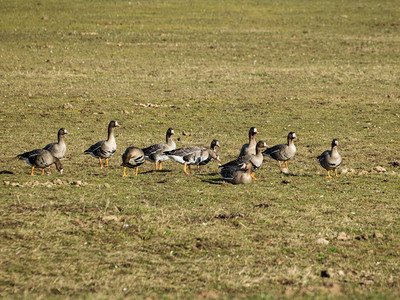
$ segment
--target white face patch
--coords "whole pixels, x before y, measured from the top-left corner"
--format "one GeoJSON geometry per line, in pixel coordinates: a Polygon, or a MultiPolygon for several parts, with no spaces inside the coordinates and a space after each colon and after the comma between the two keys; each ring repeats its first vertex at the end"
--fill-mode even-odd
{"type": "Polygon", "coordinates": [[[293,138],[297,138],[295,133],[293,133],[293,138]]]}
{"type": "Polygon", "coordinates": [[[254,133],[257,133],[257,129],[255,127],[254,129],[254,133]]]}
{"type": "Polygon", "coordinates": [[[174,130],[171,130],[171,134],[174,134],[174,130]]]}
{"type": "Polygon", "coordinates": [[[116,120],[115,122],[115,126],[119,126],[118,122],[116,120]]]}

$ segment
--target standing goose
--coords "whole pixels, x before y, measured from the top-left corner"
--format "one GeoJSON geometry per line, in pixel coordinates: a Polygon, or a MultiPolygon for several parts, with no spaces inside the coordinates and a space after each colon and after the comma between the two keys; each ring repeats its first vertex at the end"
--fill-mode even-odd
{"type": "Polygon", "coordinates": [[[341,165],[342,161],[341,155],[339,153],[337,149],[338,144],[338,140],[334,138],[331,144],[331,150],[327,150],[323,152],[320,156],[317,157],[321,166],[326,169],[327,173],[327,178],[332,178],[329,172],[330,170],[334,170],[335,172],[335,177],[339,177],[337,173],[337,168],[341,165]]]}
{"type": "MultiPolygon", "coordinates": [[[[186,166],[188,165],[189,171],[191,173],[190,165],[198,165],[202,164],[203,165],[209,162],[213,158],[219,161],[219,157],[214,150],[206,147],[192,146],[188,146],[181,148],[165,152],[163,153],[167,155],[175,161],[184,165],[183,170],[185,174],[189,174],[186,170],[186,166]]],[[[212,142],[211,147],[214,148],[213,144],[212,142]]],[[[219,143],[215,139],[215,143],[219,143]]]]}
{"type": "Polygon", "coordinates": [[[145,155],[142,149],[135,147],[131,146],[133,147],[128,147],[122,155],[122,162],[121,166],[123,166],[124,170],[123,177],[129,177],[126,173],[126,169],[127,167],[132,168],[136,168],[135,176],[137,176],[138,172],[138,167],[141,165],[145,162],[145,155]]]}
{"type": "Polygon", "coordinates": [[[251,183],[252,177],[251,175],[253,167],[252,163],[249,161],[246,163],[242,163],[241,165],[233,166],[229,166],[225,167],[219,172],[224,180],[234,184],[247,184],[251,183]]]}
{"type": "Polygon", "coordinates": [[[40,168],[42,168],[42,172],[41,175],[44,175],[44,169],[54,163],[56,165],[56,169],[62,174],[63,172],[63,168],[61,163],[59,159],[52,155],[50,151],[43,149],[37,149],[27,152],[26,152],[17,156],[19,159],[23,160],[32,167],[30,175],[35,176],[33,173],[35,167],[40,168]]]}
{"type": "Polygon", "coordinates": [[[243,145],[240,152],[239,157],[242,156],[249,154],[256,154],[256,142],[257,144],[255,137],[256,134],[259,133],[255,127],[251,127],[249,131],[249,143],[247,143],[243,145]]]}
{"type": "Polygon", "coordinates": [[[155,162],[155,170],[162,170],[162,162],[168,160],[169,158],[168,156],[163,153],[166,151],[170,151],[176,149],[176,145],[174,141],[172,140],[171,136],[174,135],[174,131],[172,128],[168,128],[167,132],[166,133],[166,143],[160,143],[152,145],[146,148],[142,149],[144,153],[146,161],[147,160],[153,162],[155,162]]]}
{"type": "Polygon", "coordinates": [[[61,159],[65,156],[67,148],[64,139],[64,135],[69,134],[69,133],[65,128],[61,128],[58,132],[58,142],[56,143],[51,143],[46,145],[43,149],[50,151],[51,154],[55,157],[59,159],[61,159]]]}
{"type": "Polygon", "coordinates": [[[285,165],[286,169],[288,169],[287,162],[289,160],[294,157],[294,156],[296,152],[296,148],[293,140],[296,139],[296,134],[293,132],[289,132],[288,136],[287,137],[287,144],[282,144],[276,145],[263,151],[263,155],[273,159],[277,160],[280,168],[282,171],[281,161],[283,161],[285,165]]]}
{"type": "MultiPolygon", "coordinates": [[[[197,165],[197,169],[199,169],[200,165],[205,165],[209,163],[213,158],[217,160],[217,161],[221,161],[219,159],[219,155],[216,156],[218,156],[218,160],[215,156],[215,154],[213,157],[210,153],[208,156],[208,157],[201,161],[197,165]]],[[[220,144],[218,140],[214,139],[211,143],[210,146],[210,150],[214,151],[216,155],[216,150],[215,147],[220,147],[220,144]]]]}
{"type": "Polygon", "coordinates": [[[108,167],[108,158],[110,158],[115,152],[117,148],[114,135],[114,128],[116,127],[120,127],[120,125],[116,122],[118,121],[110,121],[109,125],[108,126],[108,139],[106,140],[100,141],[95,144],[91,146],[85,151],[84,150],[84,154],[89,154],[94,157],[99,159],[99,162],[102,169],[104,167],[101,158],[105,159],[106,164],[104,165],[108,167]]]}
{"type": "MultiPolygon", "coordinates": [[[[261,167],[263,161],[263,157],[262,150],[266,147],[268,147],[266,143],[262,141],[259,141],[256,145],[256,154],[254,155],[250,154],[238,157],[238,158],[227,163],[221,166],[223,168],[233,166],[238,166],[243,164],[244,163],[251,162],[252,166],[253,164],[253,168],[252,170],[254,171],[261,167]]],[[[251,171],[251,175],[254,180],[258,180],[255,176],[253,171],[252,173],[251,171]]]]}

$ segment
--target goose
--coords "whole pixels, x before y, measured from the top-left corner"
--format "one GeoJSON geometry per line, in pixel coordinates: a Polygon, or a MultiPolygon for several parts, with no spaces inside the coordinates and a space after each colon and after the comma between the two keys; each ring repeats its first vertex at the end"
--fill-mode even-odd
{"type": "Polygon", "coordinates": [[[126,169],[127,167],[132,168],[136,168],[135,176],[137,176],[138,172],[138,167],[144,163],[145,161],[145,155],[142,149],[132,146],[133,147],[128,147],[122,155],[122,162],[121,166],[123,166],[124,170],[123,177],[129,177],[126,173],[126,169]]]}
{"type": "Polygon", "coordinates": [[[251,183],[252,177],[251,175],[253,167],[252,163],[249,160],[247,163],[243,163],[239,165],[233,166],[229,166],[225,167],[219,172],[224,180],[234,184],[247,184],[251,183]]]}
{"type": "Polygon", "coordinates": [[[110,122],[108,126],[108,139],[106,140],[100,141],[95,144],[91,146],[85,151],[84,150],[84,154],[88,154],[94,157],[99,159],[99,162],[102,169],[104,167],[101,159],[105,159],[105,166],[109,167],[108,162],[108,158],[110,158],[115,152],[117,148],[114,135],[114,128],[116,127],[120,127],[120,126],[117,121],[110,121],[110,122]]]}
{"type": "Polygon", "coordinates": [[[147,160],[153,162],[155,162],[155,170],[162,170],[162,162],[168,160],[169,158],[168,156],[164,154],[164,151],[170,151],[176,149],[176,145],[174,141],[172,140],[171,136],[174,135],[174,131],[172,128],[168,128],[167,132],[166,133],[166,143],[158,143],[142,149],[144,153],[146,161],[147,160]]]}
{"type": "Polygon", "coordinates": [[[44,169],[54,163],[56,165],[56,169],[62,174],[63,174],[63,169],[62,165],[60,161],[57,157],[53,156],[50,151],[43,149],[36,149],[31,151],[20,154],[17,157],[22,160],[24,160],[28,165],[32,166],[30,175],[35,176],[33,172],[35,167],[38,168],[42,168],[42,172],[41,175],[44,175],[44,169]]]}
{"type": "Polygon", "coordinates": [[[337,149],[338,144],[338,140],[334,138],[331,144],[331,150],[327,150],[323,152],[320,156],[317,157],[321,166],[327,171],[327,178],[332,178],[329,172],[330,170],[334,170],[335,172],[335,177],[339,177],[337,173],[337,168],[341,165],[342,161],[342,158],[337,149]]]}
{"type": "MultiPolygon", "coordinates": [[[[261,167],[263,160],[263,156],[262,151],[265,147],[269,147],[268,146],[265,142],[261,141],[259,141],[256,145],[256,153],[255,155],[249,154],[242,156],[238,157],[238,158],[227,163],[219,167],[225,168],[223,167],[237,166],[241,165],[244,163],[251,162],[253,166],[253,170],[254,171],[261,167]]],[[[254,172],[251,172],[251,175],[254,180],[259,180],[255,177],[254,172]]]]}
{"type": "Polygon", "coordinates": [[[189,173],[185,170],[187,165],[190,173],[191,173],[190,165],[204,165],[208,163],[212,158],[220,161],[218,154],[214,151],[216,145],[220,143],[216,140],[213,140],[211,144],[211,148],[195,146],[189,146],[169,151],[163,152],[175,161],[184,165],[183,170],[185,174],[189,173]]]}
{"type": "MultiPolygon", "coordinates": [[[[197,169],[199,169],[200,165],[205,165],[209,163],[213,158],[216,159],[216,158],[209,155],[207,158],[199,162],[199,164],[197,164],[197,169]]],[[[218,140],[214,139],[211,143],[210,145],[210,149],[216,153],[216,151],[215,147],[220,147],[220,144],[218,140]]],[[[219,161],[221,160],[216,160],[219,161]]],[[[219,159],[219,156],[218,157],[219,159]]]]}
{"type": "Polygon", "coordinates": [[[282,144],[276,145],[263,151],[263,155],[275,160],[277,160],[280,168],[282,171],[281,161],[283,161],[285,165],[286,169],[288,169],[287,162],[289,160],[294,157],[294,156],[296,152],[296,148],[293,140],[297,138],[295,133],[293,132],[289,132],[287,138],[287,144],[282,144]]]}
{"type": "Polygon", "coordinates": [[[242,156],[249,154],[256,154],[256,141],[255,136],[258,132],[259,133],[255,127],[251,127],[249,131],[249,143],[244,144],[241,149],[239,156],[239,157],[242,156]]]}
{"type": "Polygon", "coordinates": [[[51,143],[46,145],[43,149],[46,150],[50,151],[51,154],[55,157],[59,159],[60,159],[64,158],[67,148],[64,139],[64,135],[69,134],[69,132],[64,128],[60,128],[58,132],[58,142],[56,143],[51,143]]]}

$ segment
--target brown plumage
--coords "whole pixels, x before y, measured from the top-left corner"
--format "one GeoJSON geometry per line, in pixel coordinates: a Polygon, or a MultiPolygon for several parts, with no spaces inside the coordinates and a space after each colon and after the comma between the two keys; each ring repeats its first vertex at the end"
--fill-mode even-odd
{"type": "Polygon", "coordinates": [[[249,154],[256,154],[256,142],[257,144],[255,137],[256,134],[259,133],[255,127],[251,127],[249,131],[249,143],[247,143],[243,145],[240,152],[239,157],[242,156],[249,154]]]}
{"type": "Polygon", "coordinates": [[[288,169],[287,162],[289,160],[295,156],[296,150],[293,140],[297,138],[295,133],[290,131],[287,137],[287,144],[282,144],[276,145],[263,151],[263,155],[278,161],[278,165],[282,171],[281,161],[283,161],[285,165],[286,169],[288,169]]]}
{"type": "Polygon", "coordinates": [[[320,156],[317,157],[321,166],[327,171],[327,176],[328,178],[332,178],[329,172],[330,170],[334,170],[335,172],[335,177],[338,177],[337,170],[337,168],[341,165],[342,161],[342,158],[337,149],[338,144],[338,140],[334,138],[331,144],[331,150],[327,150],[323,152],[320,156]]]}
{"type": "Polygon", "coordinates": [[[37,149],[24,153],[17,156],[19,159],[24,160],[28,165],[32,166],[30,175],[35,176],[33,173],[35,167],[40,169],[41,167],[42,171],[41,175],[44,175],[44,169],[54,163],[56,165],[56,169],[62,174],[63,172],[63,168],[61,163],[59,159],[53,156],[50,151],[43,149],[37,149]]]}
{"type": "Polygon", "coordinates": [[[135,175],[136,177],[138,173],[138,167],[141,165],[145,162],[145,157],[144,152],[139,148],[135,147],[131,146],[133,147],[128,147],[122,155],[122,162],[121,166],[123,166],[124,170],[123,177],[129,177],[126,173],[126,169],[127,167],[132,168],[136,168],[135,175]]]}
{"type": "Polygon", "coordinates": [[[110,158],[115,152],[117,148],[114,135],[114,128],[116,127],[120,127],[120,126],[117,121],[110,121],[109,125],[108,126],[108,139],[106,140],[100,141],[95,144],[91,146],[85,151],[84,150],[84,154],[88,154],[94,157],[99,159],[99,161],[101,168],[103,168],[103,164],[101,159],[105,159],[106,164],[104,165],[108,167],[108,158],[110,158]]]}
{"type": "Polygon", "coordinates": [[[249,161],[247,162],[237,166],[229,166],[225,167],[219,172],[224,180],[234,184],[247,184],[251,183],[252,179],[251,172],[252,174],[253,167],[252,163],[249,161]]]}
{"type": "Polygon", "coordinates": [[[50,151],[51,154],[55,157],[59,159],[60,159],[64,158],[67,149],[66,144],[64,140],[64,135],[69,134],[69,133],[65,128],[61,128],[58,132],[58,142],[56,143],[51,143],[46,145],[43,149],[50,151]]]}

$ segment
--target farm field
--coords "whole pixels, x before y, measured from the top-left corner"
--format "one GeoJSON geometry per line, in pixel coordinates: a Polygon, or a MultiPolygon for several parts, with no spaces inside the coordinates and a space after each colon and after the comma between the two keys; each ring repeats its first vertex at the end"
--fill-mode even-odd
{"type": "Polygon", "coordinates": [[[175,1],[99,1],[2,0],[0,4],[0,231],[0,299],[31,299],[216,298],[285,299],[300,298],[391,299],[400,298],[400,7],[397,1],[294,1],[175,1]],[[266,158],[256,175],[259,180],[247,185],[233,185],[222,181],[216,160],[186,176],[182,166],[170,160],[163,164],[163,171],[154,171],[154,164],[146,161],[135,178],[133,169],[128,169],[129,178],[122,177],[121,155],[128,146],[144,147],[165,141],[165,131],[172,126],[177,147],[192,145],[208,146],[214,138],[222,145],[217,150],[223,164],[234,159],[247,139],[251,126],[258,128],[257,138],[271,146],[285,142],[289,130],[296,133],[296,156],[288,162],[289,173],[281,173],[276,161],[266,158]],[[70,132],[65,137],[68,148],[61,176],[53,165],[44,176],[30,176],[30,167],[15,156],[57,141],[57,132],[62,126],[70,132]],[[114,130],[118,149],[107,168],[100,169],[98,160],[82,153],[92,144],[107,137],[107,124],[114,119],[122,126],[114,130]],[[328,179],[316,157],[329,148],[333,138],[338,139],[343,161],[338,178],[328,179]]]}

